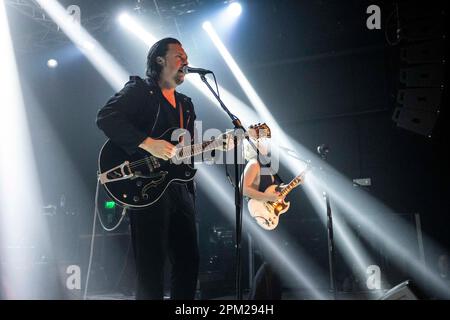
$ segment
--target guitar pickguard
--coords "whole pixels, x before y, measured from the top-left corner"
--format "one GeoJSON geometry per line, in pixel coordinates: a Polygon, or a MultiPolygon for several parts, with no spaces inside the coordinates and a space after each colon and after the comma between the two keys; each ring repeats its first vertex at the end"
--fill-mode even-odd
{"type": "Polygon", "coordinates": [[[271,230],[275,229],[278,225],[279,221],[279,216],[285,212],[289,209],[290,203],[285,201],[275,203],[271,202],[267,202],[259,200],[254,199],[250,199],[248,206],[249,211],[251,215],[255,219],[259,226],[266,230],[271,230]]]}
{"type": "Polygon", "coordinates": [[[265,201],[264,206],[266,209],[267,210],[267,214],[272,215],[274,214],[274,208],[272,206],[271,207],[267,201],[266,203],[265,201]]]}

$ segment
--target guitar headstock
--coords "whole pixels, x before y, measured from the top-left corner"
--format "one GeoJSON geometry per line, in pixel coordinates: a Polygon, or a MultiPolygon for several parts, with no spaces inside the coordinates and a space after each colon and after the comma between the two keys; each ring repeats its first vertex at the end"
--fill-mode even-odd
{"type": "Polygon", "coordinates": [[[259,123],[255,125],[250,125],[248,131],[249,136],[255,139],[264,138],[262,137],[271,138],[271,131],[269,127],[266,123],[259,123]]]}

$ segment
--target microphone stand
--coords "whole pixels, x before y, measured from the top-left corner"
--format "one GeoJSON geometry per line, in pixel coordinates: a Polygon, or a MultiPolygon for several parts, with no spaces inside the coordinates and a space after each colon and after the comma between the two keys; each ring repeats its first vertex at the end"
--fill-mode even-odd
{"type": "Polygon", "coordinates": [[[219,96],[209,84],[204,74],[200,74],[201,79],[213,94],[222,108],[230,118],[234,126],[234,161],[235,183],[234,187],[235,191],[235,203],[236,225],[236,243],[235,247],[236,251],[236,300],[242,300],[241,273],[241,256],[242,222],[242,213],[243,191],[242,184],[239,184],[240,178],[240,172],[242,172],[244,164],[238,164],[238,138],[236,134],[238,130],[242,130],[244,136],[255,150],[257,150],[255,146],[249,138],[245,129],[242,125],[240,120],[233,114],[228,109],[219,96]]]}
{"type": "MultiPolygon", "coordinates": [[[[330,290],[333,294],[333,298],[335,301],[337,297],[336,295],[337,291],[336,286],[335,270],[334,269],[335,263],[335,259],[334,236],[333,231],[332,212],[330,204],[330,198],[327,192],[323,190],[323,196],[326,204],[327,218],[327,230],[328,248],[329,268],[330,286],[330,290]]],[[[326,161],[326,158],[329,151],[328,147],[322,145],[317,148],[317,150],[323,161],[326,161]]],[[[323,171],[323,176],[326,180],[326,172],[323,171]]]]}

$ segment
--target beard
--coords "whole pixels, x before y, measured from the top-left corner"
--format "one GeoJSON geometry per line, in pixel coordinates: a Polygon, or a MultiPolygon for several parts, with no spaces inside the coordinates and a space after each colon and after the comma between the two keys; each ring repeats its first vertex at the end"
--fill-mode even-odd
{"type": "Polygon", "coordinates": [[[182,84],[184,81],[184,75],[180,75],[177,71],[177,73],[174,77],[174,82],[178,85],[182,84]]]}
{"type": "Polygon", "coordinates": [[[185,80],[178,77],[177,76],[174,80],[176,84],[177,85],[181,85],[184,81],[185,80]]]}

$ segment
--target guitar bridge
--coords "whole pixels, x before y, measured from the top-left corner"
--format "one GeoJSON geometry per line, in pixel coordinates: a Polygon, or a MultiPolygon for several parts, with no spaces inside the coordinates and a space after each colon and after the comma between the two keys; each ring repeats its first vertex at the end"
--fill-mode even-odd
{"type": "Polygon", "coordinates": [[[132,178],[134,175],[131,171],[129,167],[129,161],[125,161],[125,162],[105,172],[99,174],[98,176],[100,180],[101,184],[106,184],[106,183],[118,181],[132,178]],[[126,168],[129,173],[128,172],[127,174],[125,170],[126,168]]]}

